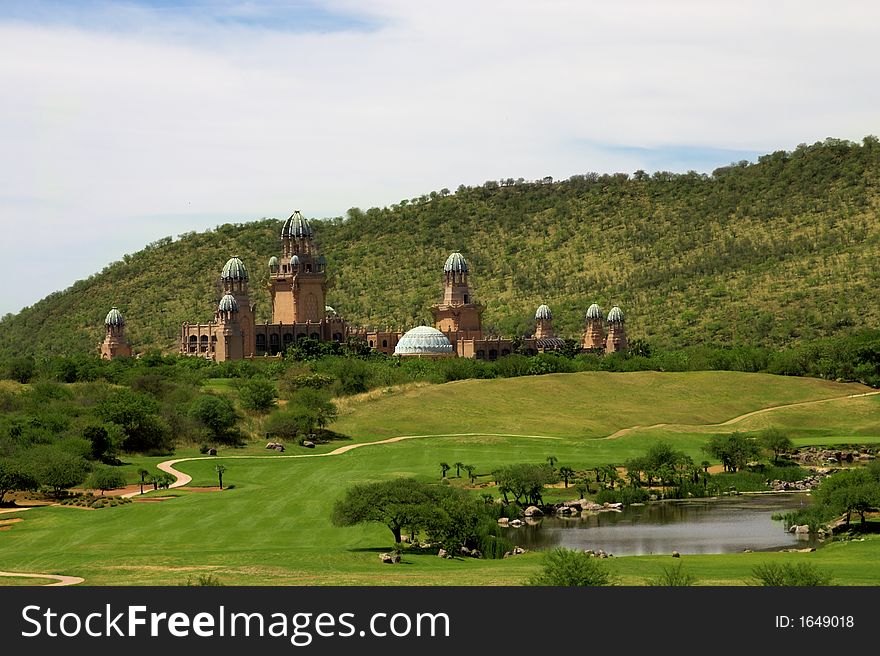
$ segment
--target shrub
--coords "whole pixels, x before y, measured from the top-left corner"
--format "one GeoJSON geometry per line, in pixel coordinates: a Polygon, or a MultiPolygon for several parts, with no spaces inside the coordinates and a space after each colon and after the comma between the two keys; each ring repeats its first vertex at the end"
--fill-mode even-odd
{"type": "Polygon", "coordinates": [[[613,585],[612,577],[600,561],[583,552],[562,548],[557,548],[545,554],[542,569],[539,573],[527,581],[527,585],[538,586],[606,586],[613,585]]]}
{"type": "Polygon", "coordinates": [[[259,378],[255,378],[247,381],[239,388],[239,393],[242,406],[247,409],[258,412],[266,412],[276,406],[277,391],[274,384],[268,380],[259,378]]]}
{"type": "Polygon", "coordinates": [[[643,503],[649,499],[650,493],[643,488],[638,488],[626,487],[614,490],[606,489],[600,490],[596,498],[596,503],[623,503],[625,506],[633,503],[643,503]]]}
{"type": "Polygon", "coordinates": [[[670,567],[664,567],[662,572],[657,578],[649,579],[645,582],[649,586],[660,586],[673,587],[692,586],[697,582],[695,577],[683,571],[683,564],[680,559],[676,564],[670,567]]]}
{"type": "Polygon", "coordinates": [[[805,586],[809,587],[822,586],[828,586],[832,584],[832,576],[811,563],[802,562],[797,564],[787,563],[763,563],[753,568],[753,575],[759,586],[805,586]]]}

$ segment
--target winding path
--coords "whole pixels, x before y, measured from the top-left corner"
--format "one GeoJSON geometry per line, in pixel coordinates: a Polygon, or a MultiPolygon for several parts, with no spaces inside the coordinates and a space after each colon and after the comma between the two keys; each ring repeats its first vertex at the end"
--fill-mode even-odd
{"type": "MultiPolygon", "coordinates": [[[[175,459],[162,462],[157,465],[157,469],[175,476],[175,482],[169,485],[169,489],[182,487],[192,482],[192,477],[176,469],[173,465],[188,461],[225,459],[310,458],[336,456],[363,447],[395,443],[410,439],[448,437],[468,437],[483,436],[559,440],[566,439],[560,437],[540,435],[505,434],[478,432],[480,433],[465,433],[398,436],[377,441],[348,444],[328,452],[311,454],[283,455],[198,456],[175,459]]],[[[880,394],[880,390],[876,391],[780,405],[751,411],[720,423],[708,424],[679,424],[661,423],[645,426],[638,425],[621,429],[607,436],[595,439],[595,441],[617,439],[635,430],[642,429],[652,429],[672,426],[717,427],[729,426],[753,416],[787,408],[811,405],[880,394]]],[[[138,496],[139,492],[124,495],[128,497],[138,496]]]]}
{"type": "Polygon", "coordinates": [[[72,576],[49,574],[26,573],[10,572],[0,571],[0,577],[32,578],[53,580],[56,582],[47,584],[45,587],[77,585],[83,583],[84,579],[80,577],[72,576]]]}

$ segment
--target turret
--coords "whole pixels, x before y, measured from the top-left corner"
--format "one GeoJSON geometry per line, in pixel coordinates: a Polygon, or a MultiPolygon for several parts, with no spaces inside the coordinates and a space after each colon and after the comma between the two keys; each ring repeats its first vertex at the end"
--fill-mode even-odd
{"type": "Polygon", "coordinates": [[[131,356],[132,352],[126,336],[124,318],[116,306],[113,306],[106,316],[104,324],[106,333],[105,338],[100,347],[101,357],[104,359],[112,359],[119,356],[131,356]]]}
{"type": "Polygon", "coordinates": [[[608,334],[606,340],[606,353],[611,353],[623,351],[627,348],[627,340],[625,332],[625,318],[623,313],[618,306],[614,306],[609,313],[607,318],[608,326],[608,334]]]}
{"type": "Polygon", "coordinates": [[[554,338],[555,336],[552,324],[552,313],[547,305],[543,304],[538,307],[535,316],[536,323],[535,338],[538,339],[554,338]]]}
{"type": "Polygon", "coordinates": [[[605,348],[605,334],[602,311],[598,304],[594,303],[588,308],[586,315],[584,330],[582,341],[582,348],[586,350],[605,348]]]}

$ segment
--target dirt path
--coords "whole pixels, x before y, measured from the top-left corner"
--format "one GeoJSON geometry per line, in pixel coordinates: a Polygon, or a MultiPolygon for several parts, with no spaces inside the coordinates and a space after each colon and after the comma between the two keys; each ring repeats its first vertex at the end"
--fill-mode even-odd
{"type": "Polygon", "coordinates": [[[63,575],[49,574],[23,573],[0,571],[0,577],[32,578],[53,580],[56,582],[47,584],[45,587],[77,585],[83,583],[84,579],[80,577],[63,575]]]}
{"type": "Polygon", "coordinates": [[[646,426],[638,425],[621,429],[607,436],[597,439],[604,440],[616,439],[636,430],[647,430],[668,427],[720,427],[733,425],[754,416],[783,409],[826,403],[836,401],[878,395],[880,391],[869,392],[809,401],[799,402],[769,407],[749,412],[720,423],[706,424],[683,424],[661,423],[646,426]]]}
{"type": "MultiPolygon", "coordinates": [[[[157,468],[174,476],[176,480],[168,488],[181,488],[192,481],[192,477],[176,469],[174,465],[183,462],[202,460],[231,459],[275,459],[284,458],[289,459],[326,457],[340,455],[361,447],[390,444],[412,439],[446,437],[464,437],[487,436],[555,440],[563,440],[564,438],[551,436],[489,433],[467,433],[399,436],[372,442],[364,442],[345,445],[326,453],[284,455],[199,456],[175,459],[158,463],[157,468]]],[[[600,440],[616,439],[638,429],[653,429],[672,426],[713,427],[729,426],[753,416],[786,408],[810,405],[880,394],[880,391],[869,392],[817,400],[800,402],[770,407],[749,412],[720,423],[712,424],[677,424],[661,423],[645,426],[638,425],[618,430],[610,435],[595,439],[600,440]]],[[[130,497],[137,496],[138,492],[124,496],[130,497]]]]}

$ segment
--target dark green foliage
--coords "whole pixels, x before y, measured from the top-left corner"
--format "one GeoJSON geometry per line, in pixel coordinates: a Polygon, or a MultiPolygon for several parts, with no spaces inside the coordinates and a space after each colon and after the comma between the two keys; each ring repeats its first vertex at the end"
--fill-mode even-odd
{"type": "Polygon", "coordinates": [[[303,388],[294,394],[285,408],[274,412],[267,419],[264,425],[264,429],[269,436],[292,440],[313,434],[319,429],[323,429],[337,417],[337,409],[327,393],[309,388],[303,388]]]}
{"type": "Polygon", "coordinates": [[[239,388],[239,395],[242,406],[246,409],[258,412],[266,412],[275,407],[278,394],[274,384],[270,380],[259,378],[253,378],[243,383],[239,388]]]}
{"type": "Polygon", "coordinates": [[[832,585],[833,577],[827,572],[810,563],[801,562],[796,564],[790,563],[763,563],[753,568],[753,576],[757,584],[763,586],[800,586],[811,587],[832,585]]]}
{"type": "Polygon", "coordinates": [[[106,428],[100,425],[91,425],[84,428],[82,432],[83,438],[89,441],[91,445],[91,459],[102,461],[107,461],[115,457],[115,447],[106,428]]]}
{"type": "Polygon", "coordinates": [[[85,480],[88,473],[88,464],[84,458],[55,445],[34,446],[26,455],[30,467],[40,484],[51,489],[56,495],[62,491],[80,484],[85,480]]]}
{"type": "Polygon", "coordinates": [[[778,429],[771,427],[764,430],[759,437],[762,446],[772,452],[774,457],[774,464],[778,464],[779,456],[783,453],[793,449],[793,444],[790,438],[789,438],[778,429]]]}
{"type": "Polygon", "coordinates": [[[541,464],[537,465],[524,463],[506,466],[492,472],[499,491],[507,503],[510,499],[507,495],[513,495],[513,499],[518,505],[539,504],[543,503],[542,494],[545,485],[558,481],[558,477],[549,464],[541,464]]]}
{"type": "Polygon", "coordinates": [[[126,484],[126,479],[122,472],[112,467],[99,467],[90,474],[86,482],[86,488],[101,490],[102,495],[104,491],[124,487],[126,484]]]}
{"type": "MultiPolygon", "coordinates": [[[[606,308],[615,301],[627,312],[629,334],[640,357],[655,358],[657,349],[697,344],[747,345],[774,348],[862,330],[880,324],[880,309],[876,302],[876,245],[880,230],[874,214],[880,177],[880,147],[868,137],[860,145],[835,139],[762,156],[756,164],[723,166],[710,175],[661,173],[635,176],[584,173],[562,182],[462,187],[454,194],[429,194],[385,208],[352,209],[346,217],[316,222],[316,232],[328,260],[332,280],[327,302],[358,325],[401,327],[429,322],[429,306],[439,297],[440,269],[451,248],[461,247],[470,261],[474,294],[486,304],[485,321],[489,329],[513,337],[531,331],[534,309],[549,297],[557,330],[570,339],[579,336],[585,307],[594,299],[606,308]],[[376,262],[393,262],[394,284],[389,284],[389,268],[371,265],[376,262]],[[584,266],[584,262],[605,262],[609,266],[584,266]]],[[[271,306],[263,280],[267,257],[280,251],[278,219],[244,224],[224,224],[211,231],[162,239],[0,322],[0,351],[11,355],[92,352],[102,337],[102,319],[109,307],[120,298],[135,350],[174,349],[181,322],[209,319],[215,301],[217,274],[230,253],[237,252],[250,269],[258,322],[267,319],[271,306]]],[[[798,356],[768,362],[773,371],[797,373],[807,368],[798,356]]],[[[734,366],[762,370],[765,355],[745,353],[734,366]]],[[[875,366],[865,376],[877,377],[875,366]]]]}
{"type": "Polygon", "coordinates": [[[852,513],[858,513],[863,525],[865,521],[865,513],[870,509],[880,507],[880,483],[871,470],[860,468],[842,470],[824,479],[813,494],[817,506],[827,509],[828,513],[835,515],[845,515],[846,525],[850,524],[852,513]]]}
{"type": "Polygon", "coordinates": [[[653,586],[675,587],[692,586],[697,582],[695,577],[687,572],[683,571],[683,562],[679,559],[674,565],[663,568],[662,573],[656,578],[646,580],[646,585],[653,586]]]}
{"type": "Polygon", "coordinates": [[[222,443],[236,443],[238,439],[238,433],[234,430],[237,420],[237,414],[231,401],[226,397],[207,395],[198,396],[190,407],[189,415],[201,423],[215,442],[222,443]]]}
{"type": "Polygon", "coordinates": [[[720,460],[725,471],[736,472],[744,467],[749,462],[760,455],[759,445],[756,439],[739,432],[729,434],[712,436],[703,448],[707,454],[720,460]]]}
{"type": "Polygon", "coordinates": [[[600,560],[580,551],[563,548],[557,548],[546,553],[543,560],[542,569],[539,573],[527,581],[527,585],[538,586],[607,586],[615,584],[605,565],[600,560]]]}
{"type": "Polygon", "coordinates": [[[39,486],[39,481],[34,471],[33,465],[19,459],[9,458],[0,458],[0,504],[2,504],[6,493],[17,491],[31,491],[36,490],[39,486]]]}
{"type": "Polygon", "coordinates": [[[12,380],[25,384],[30,382],[35,373],[36,367],[34,358],[31,356],[15,357],[10,360],[7,369],[7,377],[12,380]]]}
{"type": "Polygon", "coordinates": [[[598,492],[596,499],[596,503],[623,503],[625,506],[633,503],[643,503],[649,500],[650,494],[645,488],[624,487],[616,489],[603,489],[598,492]]]}

